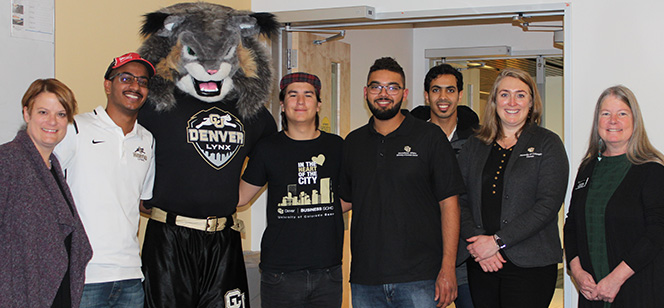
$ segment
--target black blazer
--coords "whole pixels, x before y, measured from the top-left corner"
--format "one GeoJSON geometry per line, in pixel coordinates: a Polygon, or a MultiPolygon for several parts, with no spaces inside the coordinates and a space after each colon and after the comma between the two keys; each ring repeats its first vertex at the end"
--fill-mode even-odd
{"type": "MultiPolygon", "coordinates": [[[[633,165],[608,202],[605,212],[605,226],[609,267],[613,269],[623,260],[636,272],[622,286],[611,307],[664,307],[664,246],[664,166],[656,163],[648,163],[640,165],[633,165]]],[[[577,256],[584,270],[588,272],[599,282],[592,268],[587,239],[585,209],[588,190],[596,160],[592,160],[589,164],[580,169],[577,176],[564,229],[564,239],[566,259],[568,263],[577,256]]],[[[579,307],[603,307],[603,302],[589,301],[579,295],[579,307]]]]}
{"type": "MultiPolygon", "coordinates": [[[[506,245],[503,253],[516,265],[522,267],[539,267],[562,262],[562,251],[557,223],[559,210],[564,200],[569,176],[569,163],[562,141],[556,134],[544,128],[534,125],[530,125],[521,133],[505,169],[500,231],[496,232],[503,240],[506,245]]],[[[460,197],[461,215],[461,237],[465,239],[477,235],[485,234],[481,218],[482,172],[492,146],[485,144],[475,137],[471,137],[460,152],[459,159],[461,170],[468,193],[460,197]]]]}

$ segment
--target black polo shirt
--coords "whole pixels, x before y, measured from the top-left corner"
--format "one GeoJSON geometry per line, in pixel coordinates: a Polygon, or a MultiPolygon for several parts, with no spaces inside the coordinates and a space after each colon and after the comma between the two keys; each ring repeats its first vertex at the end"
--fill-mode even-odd
{"type": "Polygon", "coordinates": [[[407,110],[401,110],[405,117],[400,127],[385,137],[373,129],[374,120],[372,116],[368,124],[350,133],[344,142],[340,195],[343,199],[354,204],[351,227],[351,246],[352,258],[350,279],[352,283],[367,284],[396,283],[435,279],[440,269],[442,258],[441,218],[439,201],[464,192],[464,186],[454,152],[442,130],[433,124],[416,119],[407,110]]]}

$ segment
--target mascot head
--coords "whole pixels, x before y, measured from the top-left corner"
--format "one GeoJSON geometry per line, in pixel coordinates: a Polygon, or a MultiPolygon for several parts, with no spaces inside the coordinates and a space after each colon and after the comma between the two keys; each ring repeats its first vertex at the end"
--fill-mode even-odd
{"type": "Polygon", "coordinates": [[[223,101],[236,104],[242,118],[251,118],[269,98],[272,82],[272,76],[270,60],[262,45],[257,39],[258,34],[270,35],[278,31],[279,25],[272,14],[237,11],[231,8],[219,5],[201,2],[176,4],[145,15],[141,33],[146,39],[138,51],[142,56],[155,65],[157,72],[151,81],[148,103],[153,104],[158,111],[167,110],[175,106],[176,102],[173,94],[175,88],[204,102],[218,102],[223,101]]]}

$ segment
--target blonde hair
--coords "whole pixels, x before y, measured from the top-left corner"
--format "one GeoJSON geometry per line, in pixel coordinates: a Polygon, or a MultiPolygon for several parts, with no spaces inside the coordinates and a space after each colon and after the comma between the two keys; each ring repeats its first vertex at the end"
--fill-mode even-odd
{"type": "Polygon", "coordinates": [[[610,87],[603,91],[599,97],[596,104],[594,114],[588,149],[581,164],[582,168],[593,159],[597,157],[606,150],[606,146],[599,135],[599,116],[602,103],[607,97],[611,96],[623,102],[630,108],[633,119],[633,131],[628,141],[626,156],[632,164],[638,165],[650,162],[654,162],[664,165],[664,156],[650,142],[646,132],[643,119],[638,102],[633,92],[628,88],[622,85],[610,87]]]}
{"type": "Polygon", "coordinates": [[[503,137],[501,121],[497,113],[496,103],[496,99],[499,91],[498,87],[500,83],[504,78],[509,77],[515,78],[523,82],[529,87],[530,91],[532,106],[526,121],[516,134],[517,139],[523,129],[532,123],[540,125],[543,107],[536,83],[528,73],[519,69],[507,68],[499,74],[494,83],[487,102],[483,117],[483,123],[478,132],[476,137],[486,144],[489,144],[503,137]]]}
{"type": "Polygon", "coordinates": [[[22,99],[22,107],[27,109],[28,113],[31,113],[34,105],[35,98],[40,94],[46,92],[53,93],[64,108],[67,114],[68,122],[73,123],[74,116],[77,112],[77,102],[72,91],[63,83],[56,79],[50,78],[48,79],[38,79],[33,82],[26,91],[22,99]]]}

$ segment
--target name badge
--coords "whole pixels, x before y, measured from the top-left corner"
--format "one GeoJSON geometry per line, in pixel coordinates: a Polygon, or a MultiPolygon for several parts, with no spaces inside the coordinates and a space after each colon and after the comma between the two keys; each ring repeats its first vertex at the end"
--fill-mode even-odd
{"type": "Polygon", "coordinates": [[[518,156],[520,157],[531,158],[538,157],[542,156],[542,155],[541,151],[540,153],[535,152],[534,153],[535,149],[534,147],[530,147],[527,149],[527,153],[523,153],[518,156]]]}
{"type": "Polygon", "coordinates": [[[587,186],[589,179],[589,178],[584,179],[586,180],[577,181],[576,185],[575,186],[574,190],[577,190],[585,188],[587,186]]]}

